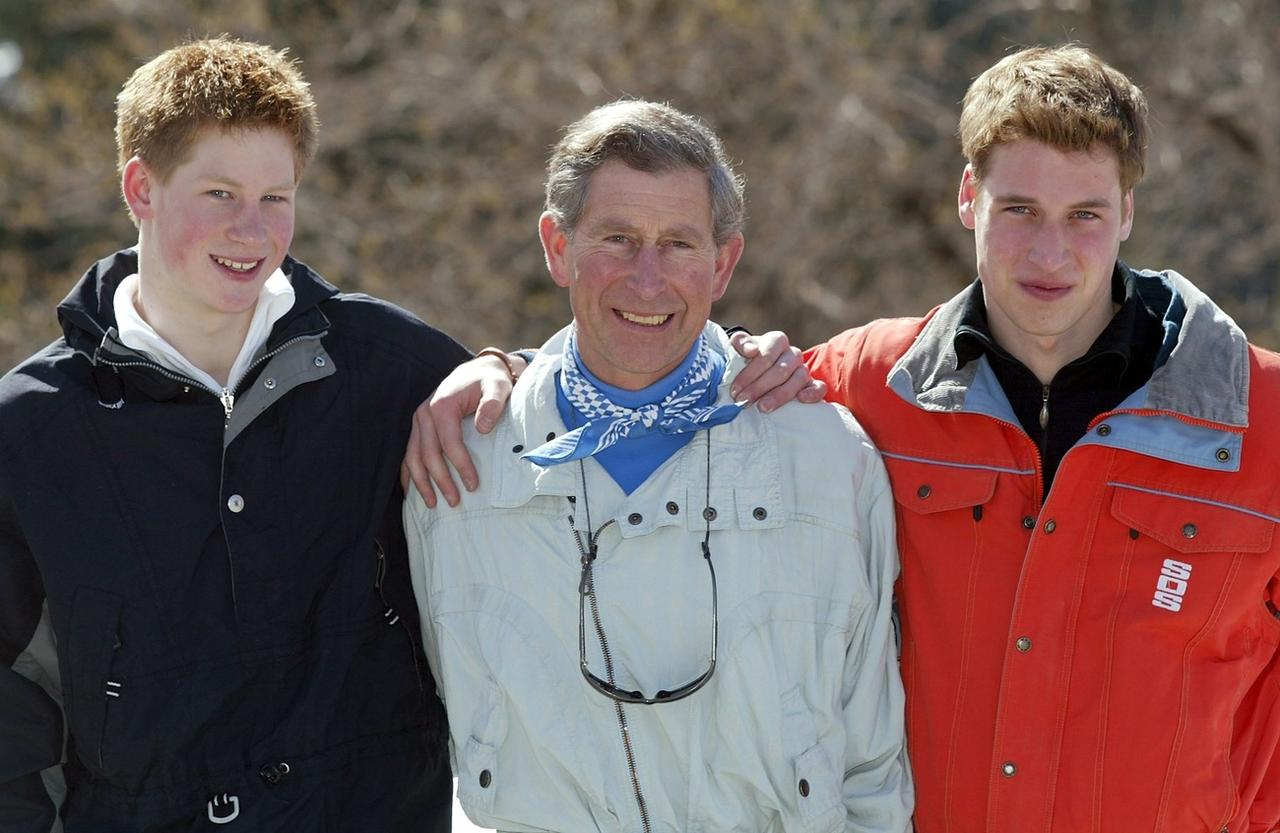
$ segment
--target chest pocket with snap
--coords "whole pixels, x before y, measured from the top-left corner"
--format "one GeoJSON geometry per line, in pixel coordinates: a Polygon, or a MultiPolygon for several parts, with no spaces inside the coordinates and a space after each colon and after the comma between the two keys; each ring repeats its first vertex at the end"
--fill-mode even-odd
{"type": "Polygon", "coordinates": [[[1251,510],[1217,501],[1121,483],[1112,483],[1116,490],[1112,505],[1112,514],[1120,522],[1177,552],[1186,554],[1216,552],[1262,553],[1271,549],[1275,521],[1251,510]]]}
{"type": "Polygon", "coordinates": [[[886,455],[885,461],[889,474],[896,504],[902,509],[918,515],[931,516],[963,509],[983,506],[992,499],[999,473],[991,469],[959,467],[940,462],[905,459],[886,455]]]}

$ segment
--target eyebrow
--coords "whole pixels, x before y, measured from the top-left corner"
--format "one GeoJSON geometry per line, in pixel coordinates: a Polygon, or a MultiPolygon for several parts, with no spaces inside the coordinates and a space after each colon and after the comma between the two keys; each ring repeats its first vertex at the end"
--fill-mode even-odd
{"type": "MultiPolygon", "coordinates": [[[[993,201],[1004,204],[1039,204],[1038,200],[1029,196],[1017,194],[994,195],[993,201]]],[[[1069,206],[1070,209],[1110,208],[1113,204],[1107,198],[1095,198],[1080,201],[1069,206]]]]}
{"type": "MultiPolygon", "coordinates": [[[[241,189],[244,187],[242,183],[232,178],[215,174],[210,174],[200,177],[204,182],[217,184],[228,185],[236,189],[241,189]]],[[[297,182],[289,181],[286,183],[278,183],[267,187],[263,190],[270,191],[294,190],[297,186],[297,182]]]]}
{"type": "MultiPolygon", "coordinates": [[[[613,217],[606,215],[586,226],[594,232],[609,231],[633,232],[639,229],[637,225],[619,217],[613,217]]],[[[662,236],[672,236],[701,239],[711,237],[708,232],[688,224],[681,223],[673,226],[662,228],[662,236]]]]}

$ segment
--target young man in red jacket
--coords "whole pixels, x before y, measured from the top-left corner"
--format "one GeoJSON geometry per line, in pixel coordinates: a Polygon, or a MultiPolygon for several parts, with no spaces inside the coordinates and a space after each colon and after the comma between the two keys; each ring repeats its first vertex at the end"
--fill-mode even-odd
{"type": "Polygon", "coordinates": [[[846,332],[804,353],[807,366],[861,420],[885,458],[896,497],[902,565],[899,588],[909,748],[917,785],[916,829],[922,833],[1127,831],[1272,831],[1280,824],[1280,660],[1280,578],[1280,436],[1260,423],[1280,406],[1280,357],[1249,345],[1239,327],[1178,273],[1133,270],[1117,258],[1134,220],[1133,188],[1143,175],[1147,140],[1145,98],[1129,79],[1078,46],[1011,54],[976,79],[965,98],[959,131],[967,160],[957,200],[961,222],[975,233],[978,280],[923,318],[878,321],[846,332]]]}

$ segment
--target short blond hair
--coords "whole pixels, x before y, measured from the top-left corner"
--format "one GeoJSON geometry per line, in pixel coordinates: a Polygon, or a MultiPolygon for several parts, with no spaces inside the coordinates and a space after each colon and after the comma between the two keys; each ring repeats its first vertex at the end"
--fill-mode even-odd
{"type": "Polygon", "coordinates": [[[1148,141],[1147,102],[1143,92],[1121,73],[1078,44],[1067,44],[1054,47],[1032,47],[1009,55],[980,75],[970,86],[964,98],[959,130],[963,152],[979,179],[983,176],[991,151],[1000,144],[1026,139],[1036,140],[1065,151],[1090,151],[1100,146],[1114,150],[1119,161],[1121,191],[1129,192],[1144,176],[1148,141]]]}
{"type": "Polygon", "coordinates": [[[125,84],[117,98],[116,138],[120,171],[133,156],[141,157],[163,182],[184,160],[191,146],[206,128],[239,129],[278,128],[293,141],[295,175],[298,179],[316,152],[319,123],[310,89],[296,63],[287,57],[287,52],[225,36],[189,42],[170,49],[137,69],[125,84]]]}

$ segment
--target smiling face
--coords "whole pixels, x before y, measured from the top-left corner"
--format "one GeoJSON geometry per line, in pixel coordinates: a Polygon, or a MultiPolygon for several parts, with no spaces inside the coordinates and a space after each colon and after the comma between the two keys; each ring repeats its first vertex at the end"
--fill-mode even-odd
{"type": "Polygon", "coordinates": [[[549,213],[541,216],[540,234],[553,281],[569,289],[581,358],[592,373],[608,384],[631,390],[647,387],[675,369],[687,355],[710,315],[711,304],[723,295],[743,248],[742,234],[735,234],[718,247],[713,241],[711,204],[706,174],[689,167],[654,174],[639,171],[614,160],[605,162],[592,174],[579,222],[571,234],[560,228],[549,213]]]}
{"type": "Polygon", "coordinates": [[[959,193],[959,214],[964,225],[975,232],[978,269],[992,333],[996,341],[1047,383],[1061,366],[1085,353],[1113,316],[1111,278],[1121,242],[1129,236],[1133,218],[1132,193],[1121,192],[1117,157],[1113,151],[1065,152],[1035,140],[1021,140],[997,146],[988,158],[986,175],[978,180],[971,167],[965,169],[959,193]]]}
{"type": "Polygon", "coordinates": [[[147,321],[165,338],[176,344],[184,333],[207,335],[236,332],[243,336],[266,278],[279,267],[291,242],[294,226],[295,165],[293,143],[283,131],[271,128],[226,131],[208,128],[192,143],[184,161],[163,179],[136,156],[125,165],[122,190],[139,223],[139,309],[147,321]]]}

